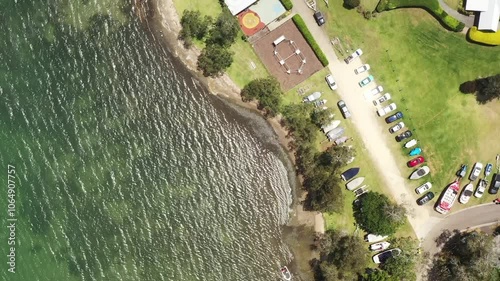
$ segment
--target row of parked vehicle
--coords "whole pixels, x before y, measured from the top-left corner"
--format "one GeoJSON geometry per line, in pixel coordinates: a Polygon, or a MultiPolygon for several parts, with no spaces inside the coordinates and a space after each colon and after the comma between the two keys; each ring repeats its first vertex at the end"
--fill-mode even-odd
{"type": "MultiPolygon", "coordinates": [[[[379,107],[377,113],[381,118],[396,110],[397,106],[394,102],[384,106],[383,104],[391,100],[392,96],[388,93],[383,94],[384,88],[379,85],[364,94],[365,99],[371,100],[375,106],[379,107]]],[[[385,118],[385,122],[393,125],[388,129],[390,134],[397,134],[394,139],[398,142],[401,142],[412,137],[412,131],[408,130],[401,132],[405,127],[405,123],[400,119],[403,119],[404,115],[401,111],[398,111],[385,118]]],[[[407,166],[411,168],[416,167],[425,162],[425,158],[419,154],[422,154],[422,148],[416,147],[409,152],[409,156],[413,156],[415,157],[407,162],[407,166]]],[[[424,166],[412,172],[409,178],[413,180],[421,179],[422,178],[430,173],[430,169],[428,166],[424,166]]],[[[422,205],[428,202],[434,198],[434,194],[430,192],[424,195],[417,200],[418,205],[422,205]]],[[[426,183],[416,188],[415,190],[417,194],[422,194],[433,186],[430,182],[426,182],[426,183]]],[[[358,84],[361,87],[365,87],[375,80],[372,75],[367,75],[369,76],[361,80],[358,84]]],[[[361,74],[371,69],[370,65],[365,64],[353,71],[357,74],[361,74]]],[[[405,143],[404,147],[408,149],[412,148],[417,144],[417,140],[411,139],[405,143]]]]}

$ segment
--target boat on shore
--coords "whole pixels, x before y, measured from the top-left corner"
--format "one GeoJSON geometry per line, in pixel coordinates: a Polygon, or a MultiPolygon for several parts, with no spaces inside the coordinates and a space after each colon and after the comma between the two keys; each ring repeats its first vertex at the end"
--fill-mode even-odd
{"type": "Polygon", "coordinates": [[[369,234],[365,236],[365,241],[372,243],[381,241],[387,239],[388,237],[389,236],[385,235],[369,234]]]}
{"type": "Polygon", "coordinates": [[[365,178],[363,177],[359,177],[352,180],[346,184],[346,188],[351,191],[352,191],[362,184],[365,178]]]}
{"type": "Polygon", "coordinates": [[[390,243],[385,241],[377,243],[375,243],[370,245],[370,250],[373,251],[379,251],[387,249],[390,245],[390,243]]]}
{"type": "Polygon", "coordinates": [[[459,181],[454,181],[456,182],[451,183],[446,190],[435,208],[436,211],[442,214],[445,214],[450,210],[454,203],[458,195],[460,187],[459,185],[459,181]]]}
{"type": "Polygon", "coordinates": [[[287,267],[288,266],[284,266],[280,269],[282,276],[283,280],[290,281],[292,277],[291,273],[287,267]]]}

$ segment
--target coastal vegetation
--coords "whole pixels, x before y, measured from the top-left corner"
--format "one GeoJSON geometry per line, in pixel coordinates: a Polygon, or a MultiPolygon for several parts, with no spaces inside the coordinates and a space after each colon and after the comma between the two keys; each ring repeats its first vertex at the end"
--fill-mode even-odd
{"type": "Polygon", "coordinates": [[[187,48],[191,47],[193,42],[192,40],[195,38],[199,40],[203,40],[208,33],[210,27],[213,23],[213,17],[206,15],[201,17],[201,13],[198,11],[184,10],[183,14],[180,21],[182,28],[179,34],[179,38],[184,42],[184,46],[187,48]]]}
{"type": "Polygon", "coordinates": [[[197,66],[198,64],[198,69],[202,71],[204,76],[216,77],[222,75],[225,69],[226,69],[232,64],[233,58],[233,53],[228,49],[224,47],[220,46],[216,44],[210,44],[205,47],[198,58],[197,66]]]}
{"type": "Polygon", "coordinates": [[[424,9],[431,13],[435,17],[446,27],[451,30],[458,32],[462,31],[465,26],[463,23],[457,20],[446,13],[441,7],[438,0],[381,0],[377,6],[376,11],[379,12],[400,8],[406,8],[404,7],[412,8],[419,7],[424,9]]]}
{"type": "Polygon", "coordinates": [[[476,99],[478,103],[483,104],[490,102],[494,100],[500,100],[500,74],[497,75],[465,82],[460,85],[460,89],[463,93],[470,94],[476,94],[476,99]]]}
{"type": "Polygon", "coordinates": [[[264,78],[253,80],[242,89],[241,94],[243,101],[247,101],[258,100],[258,108],[263,111],[264,111],[265,115],[274,116],[280,111],[281,103],[281,98],[282,92],[279,83],[276,78],[272,77],[264,78]]]}
{"type": "Polygon", "coordinates": [[[433,262],[433,266],[428,272],[429,280],[498,280],[500,276],[500,252],[498,251],[499,243],[499,239],[488,234],[477,231],[469,232],[459,232],[457,231],[453,233],[447,232],[442,233],[443,238],[448,239],[444,244],[442,251],[438,253],[433,262]]]}
{"type": "Polygon", "coordinates": [[[324,234],[318,236],[315,241],[315,245],[320,252],[320,259],[312,262],[314,268],[315,280],[329,281],[340,280],[358,280],[368,266],[369,256],[366,249],[366,245],[362,239],[357,236],[348,235],[335,230],[329,230],[324,234]]]}
{"type": "Polygon", "coordinates": [[[327,58],[317,43],[314,37],[309,30],[301,16],[298,13],[291,18],[309,45],[312,49],[319,60],[322,64],[323,66],[327,66],[329,63],[327,58]]]}

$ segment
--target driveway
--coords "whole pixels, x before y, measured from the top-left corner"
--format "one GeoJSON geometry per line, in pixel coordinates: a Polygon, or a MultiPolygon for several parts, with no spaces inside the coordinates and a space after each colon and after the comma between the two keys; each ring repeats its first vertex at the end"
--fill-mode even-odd
{"type": "MultiPolygon", "coordinates": [[[[413,189],[408,186],[406,178],[411,171],[407,170],[403,176],[392,152],[387,143],[395,141],[388,132],[387,128],[376,114],[376,108],[371,101],[364,100],[363,93],[375,87],[375,83],[361,89],[357,83],[367,75],[356,75],[353,70],[363,64],[359,58],[348,64],[338,59],[327,35],[323,28],[318,26],[312,17],[313,11],[309,9],[303,0],[293,0],[294,7],[292,11],[301,15],[312,34],[327,57],[330,63],[328,67],[338,83],[338,95],[346,102],[352,114],[352,122],[355,126],[383,181],[395,200],[406,207],[409,212],[408,218],[418,238],[422,239],[436,225],[443,219],[433,212],[431,208],[417,206],[412,193],[413,189]]],[[[394,89],[386,89],[394,93],[394,89]]],[[[389,67],[381,65],[376,67],[389,67]]]]}

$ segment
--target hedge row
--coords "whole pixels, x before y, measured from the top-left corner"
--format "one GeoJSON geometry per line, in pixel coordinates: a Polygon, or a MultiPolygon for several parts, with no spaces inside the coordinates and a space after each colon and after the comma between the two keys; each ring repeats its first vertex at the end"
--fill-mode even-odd
{"type": "Polygon", "coordinates": [[[470,27],[468,34],[469,39],[475,42],[489,45],[493,45],[497,46],[500,45],[500,31],[496,32],[485,32],[479,31],[475,26],[471,28],[470,27]]]}
{"type": "Polygon", "coordinates": [[[280,0],[280,1],[287,11],[291,10],[293,7],[293,2],[292,4],[291,0],[280,0]]]}
{"type": "Polygon", "coordinates": [[[403,8],[407,7],[410,8],[419,7],[424,9],[431,13],[435,17],[444,25],[449,29],[453,31],[458,32],[462,31],[465,26],[464,24],[447,14],[440,6],[438,0],[381,0],[376,8],[377,12],[381,12],[398,8],[403,8]]]}
{"type": "Polygon", "coordinates": [[[292,17],[293,21],[308,43],[323,66],[327,66],[329,63],[327,58],[308,29],[304,21],[300,15],[297,14],[292,17]]]}

